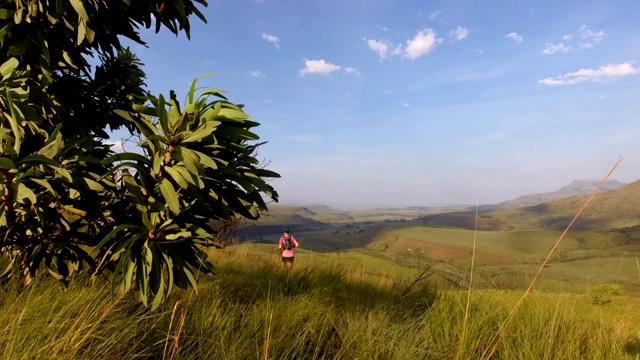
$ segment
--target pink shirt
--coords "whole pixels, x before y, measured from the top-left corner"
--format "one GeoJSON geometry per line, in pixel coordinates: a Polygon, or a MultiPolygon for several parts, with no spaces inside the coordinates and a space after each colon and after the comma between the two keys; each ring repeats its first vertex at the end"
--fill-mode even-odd
{"type": "Polygon", "coordinates": [[[279,244],[281,244],[283,248],[282,257],[288,258],[293,257],[294,257],[295,237],[292,235],[290,236],[292,244],[292,248],[289,250],[284,249],[284,243],[285,245],[284,237],[280,237],[279,242],[279,244]]]}

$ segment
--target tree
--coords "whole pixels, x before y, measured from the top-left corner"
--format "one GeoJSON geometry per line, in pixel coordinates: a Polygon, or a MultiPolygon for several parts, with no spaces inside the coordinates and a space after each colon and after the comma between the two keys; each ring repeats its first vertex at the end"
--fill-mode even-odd
{"type": "Polygon", "coordinates": [[[224,223],[237,217],[255,219],[268,210],[265,199],[278,200],[278,194],[266,181],[280,175],[264,168],[256,158],[259,137],[251,130],[260,124],[249,119],[242,106],[228,101],[221,90],[209,89],[197,91],[195,79],[182,106],[173,91],[167,96],[151,96],[144,88],[143,65],[117,38],[123,36],[143,44],[137,32],[139,26],[165,28],[177,35],[182,31],[189,36],[189,17],[194,14],[205,21],[191,0],[155,1],[17,0],[0,5],[0,197],[0,247],[10,263],[3,275],[8,278],[20,278],[26,285],[43,269],[65,284],[75,272],[85,268],[94,275],[111,270],[114,287],[123,292],[133,289],[136,299],[155,308],[165,299],[174,285],[182,288],[195,287],[194,272],[211,272],[213,267],[206,259],[203,247],[214,245],[219,230],[211,226],[212,220],[224,223]],[[105,142],[109,130],[124,127],[141,139],[142,154],[132,152],[114,153],[105,142]],[[87,56],[97,56],[101,63],[92,73],[87,56]]]}

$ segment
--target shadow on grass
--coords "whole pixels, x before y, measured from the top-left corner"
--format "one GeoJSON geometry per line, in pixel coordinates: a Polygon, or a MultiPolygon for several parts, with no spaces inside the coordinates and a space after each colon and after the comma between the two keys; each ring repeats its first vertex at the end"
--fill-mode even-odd
{"type": "Polygon", "coordinates": [[[202,294],[206,293],[208,288],[214,287],[217,295],[229,303],[248,305],[289,298],[308,297],[321,301],[324,305],[342,312],[367,312],[374,309],[383,308],[391,310],[395,313],[401,313],[403,317],[413,314],[417,316],[423,313],[436,301],[438,294],[427,282],[419,282],[412,286],[413,279],[400,280],[396,279],[374,282],[364,271],[339,264],[314,266],[310,265],[301,266],[296,263],[292,269],[286,269],[273,261],[257,256],[247,261],[225,261],[218,265],[217,275],[204,282],[202,294]],[[411,285],[410,291],[406,291],[411,285]]]}
{"type": "Polygon", "coordinates": [[[640,338],[636,336],[632,336],[628,337],[624,344],[624,349],[627,354],[636,358],[636,359],[640,358],[640,338]]]}

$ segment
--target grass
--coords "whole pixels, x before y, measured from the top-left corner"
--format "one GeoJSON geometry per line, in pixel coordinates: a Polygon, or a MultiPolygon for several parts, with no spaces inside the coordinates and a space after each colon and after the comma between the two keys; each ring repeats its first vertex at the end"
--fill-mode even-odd
{"type": "MultiPolygon", "coordinates": [[[[423,267],[427,264],[436,264],[436,268],[459,274],[468,274],[473,258],[478,276],[477,282],[486,288],[525,289],[561,232],[543,231],[475,231],[455,228],[433,227],[417,224],[397,224],[385,226],[371,236],[371,240],[365,247],[356,250],[393,261],[408,266],[423,267]],[[476,237],[475,256],[473,250],[476,237]]],[[[543,291],[586,293],[590,286],[609,283],[620,285],[627,294],[635,295],[640,294],[640,269],[635,256],[640,250],[640,243],[636,241],[627,242],[626,238],[633,238],[634,232],[623,236],[619,232],[570,231],[546,265],[536,288],[543,291]]]]}
{"type": "MultiPolygon", "coordinates": [[[[325,254],[303,251],[297,253],[293,271],[283,270],[272,247],[259,244],[247,244],[212,253],[212,259],[217,267],[217,275],[201,278],[199,292],[192,297],[189,292],[177,292],[171,301],[156,312],[146,312],[128,298],[111,298],[107,284],[89,287],[78,281],[65,293],[52,280],[39,280],[26,289],[5,284],[0,304],[0,353],[3,359],[84,359],[88,358],[125,359],[427,359],[479,358],[490,350],[492,338],[522,293],[516,291],[490,290],[458,291],[439,286],[435,275],[411,285],[419,274],[417,269],[404,268],[386,260],[352,252],[325,254]],[[465,340],[459,343],[466,315],[465,340]]],[[[606,305],[594,305],[589,296],[532,293],[509,326],[494,359],[622,359],[634,350],[635,339],[639,338],[638,299],[615,295],[606,305]]]]}

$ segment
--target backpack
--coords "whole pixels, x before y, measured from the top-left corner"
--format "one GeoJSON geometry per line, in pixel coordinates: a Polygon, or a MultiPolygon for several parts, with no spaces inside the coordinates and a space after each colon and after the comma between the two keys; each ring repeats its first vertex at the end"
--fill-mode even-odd
{"type": "Polygon", "coordinates": [[[294,246],[294,242],[293,244],[292,237],[290,236],[288,237],[283,237],[284,245],[284,249],[287,250],[291,250],[294,246]]]}

